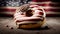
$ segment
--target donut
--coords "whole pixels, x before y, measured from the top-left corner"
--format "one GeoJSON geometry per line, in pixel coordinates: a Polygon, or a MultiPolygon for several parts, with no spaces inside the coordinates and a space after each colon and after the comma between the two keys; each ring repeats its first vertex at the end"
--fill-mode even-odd
{"type": "Polygon", "coordinates": [[[44,9],[41,6],[38,6],[38,5],[24,5],[24,6],[23,5],[21,10],[21,6],[19,10],[17,9],[17,11],[15,12],[15,14],[14,14],[14,21],[16,23],[16,25],[18,28],[30,29],[30,28],[37,28],[37,27],[41,27],[45,23],[45,17],[46,17],[46,15],[44,9]],[[24,10],[22,11],[22,10],[24,10]],[[27,8],[26,8],[27,7],[27,8]]]}

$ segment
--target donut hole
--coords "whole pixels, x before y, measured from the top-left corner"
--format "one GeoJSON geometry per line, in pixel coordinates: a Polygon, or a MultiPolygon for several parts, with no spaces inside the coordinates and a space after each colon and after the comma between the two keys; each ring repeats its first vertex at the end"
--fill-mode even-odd
{"type": "Polygon", "coordinates": [[[33,15],[33,11],[32,10],[28,10],[27,12],[26,10],[26,15],[27,17],[31,17],[33,15]]]}

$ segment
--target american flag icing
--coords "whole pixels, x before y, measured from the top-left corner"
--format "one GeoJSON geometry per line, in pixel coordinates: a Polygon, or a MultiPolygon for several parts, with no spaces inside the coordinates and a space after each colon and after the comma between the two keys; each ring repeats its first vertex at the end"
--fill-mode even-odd
{"type": "MultiPolygon", "coordinates": [[[[38,23],[39,21],[43,21],[46,15],[44,9],[41,7],[37,5],[31,5],[29,6],[30,10],[32,10],[33,15],[31,16],[26,16],[26,10],[25,12],[19,11],[17,11],[14,15],[15,22],[18,24],[31,23],[38,23]],[[22,15],[22,13],[23,13],[23,14],[22,15]]],[[[24,7],[24,6],[23,5],[23,7],[24,7]]],[[[24,9],[23,8],[23,10],[24,10],[24,9]]],[[[28,14],[28,13],[27,12],[27,14],[28,14]]]]}

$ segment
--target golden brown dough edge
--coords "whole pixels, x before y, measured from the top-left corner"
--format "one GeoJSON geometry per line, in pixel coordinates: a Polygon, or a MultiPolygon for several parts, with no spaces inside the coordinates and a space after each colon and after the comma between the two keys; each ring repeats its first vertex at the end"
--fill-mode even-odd
{"type": "Polygon", "coordinates": [[[46,19],[42,20],[44,21],[34,24],[29,24],[25,25],[27,24],[23,25],[25,24],[19,25],[16,26],[19,28],[28,29],[33,28],[37,28],[42,26],[46,21],[46,19]]]}

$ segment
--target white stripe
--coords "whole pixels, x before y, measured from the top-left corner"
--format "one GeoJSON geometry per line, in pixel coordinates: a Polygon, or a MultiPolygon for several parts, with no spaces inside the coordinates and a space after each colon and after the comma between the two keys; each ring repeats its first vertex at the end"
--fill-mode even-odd
{"type": "Polygon", "coordinates": [[[31,4],[50,4],[48,3],[55,4],[60,4],[57,2],[45,1],[47,2],[28,2],[31,4]]]}
{"type": "MultiPolygon", "coordinates": [[[[42,7],[47,9],[50,8],[56,9],[60,9],[60,7],[56,7],[48,6],[42,6],[42,7]]],[[[20,7],[0,7],[0,8],[4,9],[8,8],[6,9],[16,9],[20,7]]]]}
{"type": "MultiPolygon", "coordinates": [[[[48,8],[55,9],[60,9],[60,7],[56,7],[48,6],[42,6],[43,8],[48,9],[48,8]]],[[[20,7],[0,7],[0,8],[4,9],[8,8],[6,9],[16,9],[20,7]]]]}
{"type": "Polygon", "coordinates": [[[22,16],[18,17],[17,16],[16,20],[21,20],[19,21],[26,20],[37,19],[42,19],[39,17],[20,17],[22,16]]]}
{"type": "Polygon", "coordinates": [[[20,7],[0,7],[0,8],[4,9],[3,8],[7,9],[5,8],[12,9],[16,9],[20,7]]]}
{"type": "Polygon", "coordinates": [[[9,14],[13,15],[15,13],[13,12],[0,12],[0,14],[9,14]]]}
{"type": "Polygon", "coordinates": [[[26,24],[29,23],[27,24],[32,23],[41,23],[37,21],[24,21],[22,22],[17,22],[17,24],[26,24]]]}
{"type": "Polygon", "coordinates": [[[46,14],[60,14],[60,12],[57,12],[50,11],[46,12],[46,14]]]}
{"type": "Polygon", "coordinates": [[[46,6],[41,6],[45,9],[60,9],[60,7],[56,7],[46,6]]]}

